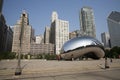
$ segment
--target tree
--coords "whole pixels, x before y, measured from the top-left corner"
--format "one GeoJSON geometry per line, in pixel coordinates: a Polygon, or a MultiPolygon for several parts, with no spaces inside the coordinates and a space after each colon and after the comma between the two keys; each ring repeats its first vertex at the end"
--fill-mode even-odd
{"type": "Polygon", "coordinates": [[[113,58],[118,58],[120,54],[120,47],[116,46],[114,47],[110,50],[110,57],[113,58]]]}
{"type": "Polygon", "coordinates": [[[16,53],[12,52],[0,52],[0,60],[3,59],[14,59],[16,55],[16,53]]]}

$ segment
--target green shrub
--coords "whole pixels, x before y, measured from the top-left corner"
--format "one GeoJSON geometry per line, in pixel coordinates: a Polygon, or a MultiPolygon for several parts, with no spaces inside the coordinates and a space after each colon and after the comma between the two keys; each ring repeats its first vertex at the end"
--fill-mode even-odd
{"type": "Polygon", "coordinates": [[[12,52],[0,52],[0,60],[3,59],[14,59],[16,57],[16,53],[12,52]]]}

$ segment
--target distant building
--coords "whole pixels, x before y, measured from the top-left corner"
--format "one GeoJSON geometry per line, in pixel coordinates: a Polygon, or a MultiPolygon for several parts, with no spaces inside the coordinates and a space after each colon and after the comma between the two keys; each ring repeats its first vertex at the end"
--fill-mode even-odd
{"type": "Polygon", "coordinates": [[[4,52],[5,50],[6,39],[7,33],[7,28],[6,21],[3,15],[1,13],[0,18],[0,52],[4,52]]]}
{"type": "Polygon", "coordinates": [[[19,21],[15,24],[14,29],[13,41],[12,48],[12,52],[17,52],[21,51],[22,54],[28,54],[30,51],[30,45],[32,37],[32,28],[29,24],[28,14],[24,11],[23,11],[21,15],[20,20],[17,20],[19,21]],[[20,46],[20,42],[21,44],[21,49],[20,46]],[[21,38],[21,43],[20,41],[21,38]]]}
{"type": "Polygon", "coordinates": [[[5,44],[6,32],[7,30],[6,21],[2,13],[3,1],[4,0],[0,0],[0,52],[6,51],[5,50],[5,44]]]}
{"type": "Polygon", "coordinates": [[[12,46],[13,32],[11,28],[6,25],[6,21],[2,13],[3,0],[0,0],[0,52],[12,51],[11,50],[12,46]]]}
{"type": "Polygon", "coordinates": [[[32,27],[31,38],[31,43],[35,43],[35,31],[32,27]]]}
{"type": "Polygon", "coordinates": [[[74,31],[69,33],[69,39],[71,39],[79,36],[80,32],[80,30],[76,30],[74,31]]]}
{"type": "Polygon", "coordinates": [[[50,43],[50,27],[45,27],[44,38],[44,43],[50,43]]]}
{"type": "Polygon", "coordinates": [[[0,17],[2,13],[3,1],[4,0],[0,0],[0,17]]]}
{"type": "Polygon", "coordinates": [[[44,39],[43,35],[37,35],[36,38],[35,43],[38,44],[44,43],[44,39]]]}
{"type": "Polygon", "coordinates": [[[9,25],[7,28],[6,40],[4,41],[6,42],[5,45],[5,51],[7,51],[11,52],[12,50],[12,46],[13,36],[13,32],[11,28],[10,27],[9,25]]]}
{"type": "Polygon", "coordinates": [[[111,47],[118,46],[120,47],[120,12],[114,11],[112,11],[108,17],[107,21],[108,23],[108,27],[110,35],[111,47]]]}
{"type": "Polygon", "coordinates": [[[51,19],[51,23],[55,22],[55,20],[58,20],[58,15],[56,11],[53,11],[52,14],[51,19]]]}
{"type": "Polygon", "coordinates": [[[82,32],[83,37],[85,35],[90,36],[95,38],[96,36],[95,23],[93,9],[90,7],[84,7],[81,9],[80,16],[80,27],[81,25],[80,29],[82,32]]]}
{"type": "Polygon", "coordinates": [[[69,22],[67,21],[58,19],[58,15],[57,12],[54,11],[52,14],[51,23],[51,30],[50,39],[50,43],[55,44],[55,52],[56,54],[60,54],[60,51],[64,43],[69,40],[69,22]]]}
{"type": "Polygon", "coordinates": [[[51,43],[47,44],[42,43],[40,44],[32,43],[31,45],[30,54],[34,55],[41,54],[54,54],[54,44],[49,44],[51,43]]]}
{"type": "Polygon", "coordinates": [[[101,34],[101,38],[104,45],[104,47],[109,48],[110,46],[110,38],[109,33],[105,33],[105,32],[101,34]]]}

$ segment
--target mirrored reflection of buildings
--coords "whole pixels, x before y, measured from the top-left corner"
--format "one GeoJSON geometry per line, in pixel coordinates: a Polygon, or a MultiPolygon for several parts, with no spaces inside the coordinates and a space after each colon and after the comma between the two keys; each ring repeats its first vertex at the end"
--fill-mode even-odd
{"type": "Polygon", "coordinates": [[[83,36],[86,35],[86,36],[90,36],[95,38],[96,36],[95,23],[93,9],[90,7],[83,7],[82,9],[81,7],[80,18],[80,30],[83,36]]]}
{"type": "Polygon", "coordinates": [[[5,51],[10,52],[11,50],[12,45],[11,47],[12,43],[13,33],[12,29],[8,26],[7,26],[5,18],[3,14],[2,13],[3,0],[0,0],[0,52],[7,52],[5,51]]]}
{"type": "Polygon", "coordinates": [[[120,46],[120,12],[114,11],[112,11],[109,15],[107,20],[108,24],[109,33],[110,35],[111,47],[118,46],[120,46]]]}
{"type": "Polygon", "coordinates": [[[102,44],[96,39],[92,37],[86,36],[81,36],[83,37],[78,37],[71,39],[64,44],[61,51],[62,54],[61,55],[62,58],[66,60],[71,60],[73,57],[75,59],[83,57],[88,58],[99,59],[103,57],[104,57],[105,54],[104,51],[102,44]]]}
{"type": "Polygon", "coordinates": [[[33,31],[32,33],[33,30],[31,25],[29,25],[29,18],[27,13],[25,12],[27,11],[23,11],[20,17],[20,21],[19,19],[16,24],[14,26],[14,30],[13,41],[12,48],[12,52],[18,52],[20,48],[20,35],[22,30],[23,32],[22,31],[22,36],[21,45],[22,43],[21,48],[21,52],[22,54],[26,54],[30,53],[30,45],[33,38],[32,39],[33,35],[32,36],[33,31]]]}

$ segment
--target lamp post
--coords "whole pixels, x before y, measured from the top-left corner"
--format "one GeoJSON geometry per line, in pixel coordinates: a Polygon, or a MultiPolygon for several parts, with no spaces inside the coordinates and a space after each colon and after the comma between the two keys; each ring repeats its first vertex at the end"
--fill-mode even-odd
{"type": "Polygon", "coordinates": [[[105,69],[109,68],[108,61],[107,62],[107,57],[105,57],[105,69]]]}
{"type": "Polygon", "coordinates": [[[15,75],[21,75],[22,73],[21,62],[21,58],[22,46],[22,41],[23,43],[22,39],[23,41],[24,29],[24,19],[25,15],[23,13],[21,24],[21,28],[19,40],[20,41],[19,45],[18,58],[18,62],[17,67],[15,73],[15,75]]]}
{"type": "Polygon", "coordinates": [[[18,54],[18,62],[17,67],[15,73],[15,75],[21,75],[22,70],[21,67],[21,57],[20,59],[21,55],[21,51],[19,49],[18,54]]]}

